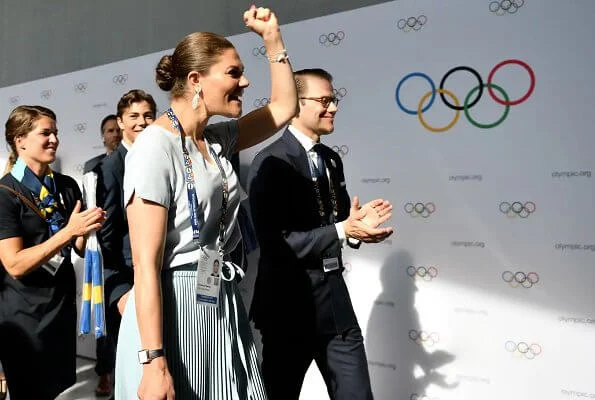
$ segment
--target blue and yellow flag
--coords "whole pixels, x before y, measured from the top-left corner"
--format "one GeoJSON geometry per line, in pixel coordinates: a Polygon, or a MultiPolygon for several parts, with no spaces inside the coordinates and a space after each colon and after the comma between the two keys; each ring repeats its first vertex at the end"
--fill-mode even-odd
{"type": "MultiPolygon", "coordinates": [[[[104,294],[103,260],[96,233],[92,231],[87,240],[85,252],[83,285],[82,296],[80,322],[80,335],[91,333],[91,321],[93,316],[94,326],[94,330],[96,338],[102,337],[107,334],[105,319],[104,294]]],[[[94,207],[96,203],[95,196],[96,191],[97,175],[92,172],[87,174],[83,178],[83,183],[87,207],[94,207]]]]}

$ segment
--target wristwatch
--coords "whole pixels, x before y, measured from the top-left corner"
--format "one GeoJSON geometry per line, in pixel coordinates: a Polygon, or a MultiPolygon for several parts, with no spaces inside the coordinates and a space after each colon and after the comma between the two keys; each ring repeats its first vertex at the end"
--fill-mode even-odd
{"type": "Polygon", "coordinates": [[[146,364],[150,363],[153,359],[164,356],[165,354],[164,350],[162,349],[157,349],[151,350],[147,349],[143,349],[138,352],[138,359],[140,364],[146,364]]]}

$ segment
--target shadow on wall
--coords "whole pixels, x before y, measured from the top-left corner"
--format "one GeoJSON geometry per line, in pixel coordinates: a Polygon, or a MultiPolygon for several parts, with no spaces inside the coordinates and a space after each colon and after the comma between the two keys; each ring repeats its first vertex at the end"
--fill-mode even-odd
{"type": "Polygon", "coordinates": [[[404,250],[389,255],[380,272],[382,291],[374,302],[366,333],[366,345],[369,367],[375,399],[380,400],[407,399],[422,399],[431,384],[444,388],[452,388],[457,385],[446,383],[446,376],[436,370],[454,360],[454,355],[441,350],[429,351],[421,340],[422,330],[415,304],[417,288],[414,280],[408,278],[406,271],[407,267],[415,264],[410,254],[404,250]]]}

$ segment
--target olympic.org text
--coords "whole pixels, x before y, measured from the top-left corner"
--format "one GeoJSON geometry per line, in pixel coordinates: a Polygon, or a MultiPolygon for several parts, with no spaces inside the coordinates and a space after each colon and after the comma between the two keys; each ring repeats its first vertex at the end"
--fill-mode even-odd
{"type": "Polygon", "coordinates": [[[584,177],[591,178],[591,171],[556,171],[552,172],[552,178],[565,178],[580,177],[584,177]]]}
{"type": "Polygon", "coordinates": [[[396,364],[382,362],[369,360],[368,363],[369,366],[374,366],[384,368],[388,368],[394,370],[396,370],[396,364]]]}
{"type": "Polygon", "coordinates": [[[387,177],[388,178],[362,178],[361,182],[362,181],[364,183],[385,183],[390,184],[391,179],[387,177]]]}
{"type": "Polygon", "coordinates": [[[457,307],[452,310],[456,313],[461,313],[475,315],[488,316],[489,314],[487,310],[478,309],[474,309],[463,307],[457,307]]]}
{"type": "Polygon", "coordinates": [[[450,175],[449,177],[449,181],[482,181],[483,178],[481,174],[476,174],[478,175],[450,175]]]}
{"type": "Polygon", "coordinates": [[[564,395],[568,396],[572,398],[590,398],[595,399],[595,393],[580,392],[572,390],[568,390],[562,389],[561,392],[564,395]]]}
{"type": "Polygon", "coordinates": [[[581,324],[595,324],[595,320],[591,318],[585,317],[586,318],[577,317],[559,316],[558,318],[560,322],[568,323],[581,324]]]}
{"type": "Polygon", "coordinates": [[[558,243],[554,245],[555,249],[564,251],[569,250],[569,251],[580,250],[586,250],[595,251],[595,244],[568,244],[558,243]]]}
{"type": "Polygon", "coordinates": [[[489,384],[491,383],[490,378],[486,377],[467,375],[457,374],[456,377],[458,381],[462,381],[473,382],[478,383],[489,384]]]}
{"type": "Polygon", "coordinates": [[[475,241],[477,242],[469,241],[452,241],[450,246],[457,247],[478,247],[482,248],[486,247],[484,242],[475,241]]]}

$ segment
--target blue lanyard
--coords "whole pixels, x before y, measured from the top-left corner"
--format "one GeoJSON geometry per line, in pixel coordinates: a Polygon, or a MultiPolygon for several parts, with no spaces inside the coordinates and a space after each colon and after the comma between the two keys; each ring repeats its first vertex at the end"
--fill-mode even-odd
{"type": "MultiPolygon", "coordinates": [[[[184,162],[184,171],[189,207],[193,236],[193,240],[198,242],[202,225],[199,215],[198,206],[198,200],[195,187],[195,182],[191,160],[185,144],[185,134],[181,125],[172,108],[168,108],[167,114],[172,123],[173,128],[179,132],[181,136],[181,143],[184,162]]],[[[222,179],[222,187],[223,193],[222,200],[221,213],[219,221],[219,251],[221,251],[224,242],[225,230],[225,221],[227,210],[229,195],[228,179],[220,159],[212,148],[209,145],[209,152],[211,156],[215,161],[219,169],[222,179]]]]}

